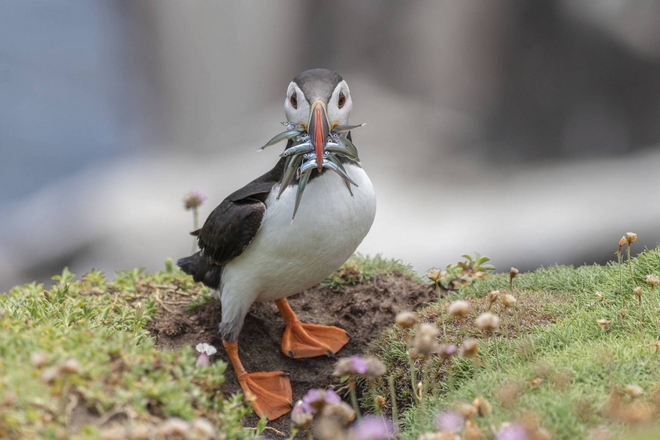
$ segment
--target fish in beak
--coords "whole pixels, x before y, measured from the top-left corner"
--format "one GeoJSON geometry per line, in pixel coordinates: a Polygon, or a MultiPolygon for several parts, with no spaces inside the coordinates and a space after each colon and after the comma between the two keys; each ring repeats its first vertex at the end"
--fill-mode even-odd
{"type": "Polygon", "coordinates": [[[313,104],[311,108],[311,112],[308,127],[308,132],[311,138],[311,142],[315,152],[318,172],[321,172],[323,168],[323,160],[324,150],[330,130],[326,107],[325,103],[317,99],[313,104]]]}

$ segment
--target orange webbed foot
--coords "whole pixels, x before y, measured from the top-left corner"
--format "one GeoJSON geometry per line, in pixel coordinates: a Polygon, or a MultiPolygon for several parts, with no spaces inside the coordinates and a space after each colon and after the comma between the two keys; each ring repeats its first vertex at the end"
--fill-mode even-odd
{"type": "Polygon", "coordinates": [[[306,324],[299,321],[287,325],[282,340],[281,348],[283,353],[292,358],[306,358],[326,355],[334,358],[336,352],[349,342],[350,338],[345,330],[336,327],[310,324],[306,324]]]}
{"type": "Polygon", "coordinates": [[[251,402],[254,411],[260,417],[264,415],[271,421],[276,419],[291,411],[293,403],[292,391],[288,375],[279,371],[267,372],[247,373],[238,378],[245,395],[251,402]]]}

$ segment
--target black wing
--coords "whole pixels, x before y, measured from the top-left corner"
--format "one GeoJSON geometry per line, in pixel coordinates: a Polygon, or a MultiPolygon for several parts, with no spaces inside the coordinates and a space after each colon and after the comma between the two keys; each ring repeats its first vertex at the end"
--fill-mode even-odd
{"type": "Polygon", "coordinates": [[[201,229],[194,234],[198,236],[199,247],[203,250],[203,255],[216,265],[223,265],[240,255],[253,239],[260,227],[266,207],[265,201],[274,185],[281,180],[285,160],[281,159],[273,169],[230,195],[217,207],[212,212],[201,229]]]}

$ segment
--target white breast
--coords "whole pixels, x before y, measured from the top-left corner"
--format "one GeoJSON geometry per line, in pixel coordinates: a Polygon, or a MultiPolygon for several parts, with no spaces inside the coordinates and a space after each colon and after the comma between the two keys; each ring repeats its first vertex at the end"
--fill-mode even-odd
{"type": "Polygon", "coordinates": [[[293,295],[317,284],[341,266],[356,249],[368,232],[373,222],[376,209],[376,197],[370,180],[362,168],[348,164],[344,168],[359,187],[352,186],[352,197],[341,178],[333,172],[327,170],[320,176],[310,181],[304,192],[296,217],[292,222],[297,187],[288,187],[277,201],[278,185],[273,189],[266,201],[267,208],[260,229],[254,239],[242,254],[225,266],[222,276],[222,289],[223,308],[236,301],[248,305],[255,301],[269,301],[293,295]]]}

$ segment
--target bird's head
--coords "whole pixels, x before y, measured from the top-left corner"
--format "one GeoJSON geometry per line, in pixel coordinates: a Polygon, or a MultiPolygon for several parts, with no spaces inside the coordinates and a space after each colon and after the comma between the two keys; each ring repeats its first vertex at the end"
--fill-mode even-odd
{"type": "Polygon", "coordinates": [[[337,126],[347,126],[353,105],[348,85],[339,74],[327,69],[312,69],[303,72],[294,78],[288,87],[284,106],[285,114],[289,123],[302,125],[309,134],[317,159],[320,169],[323,156],[323,152],[329,133],[337,126]]]}

